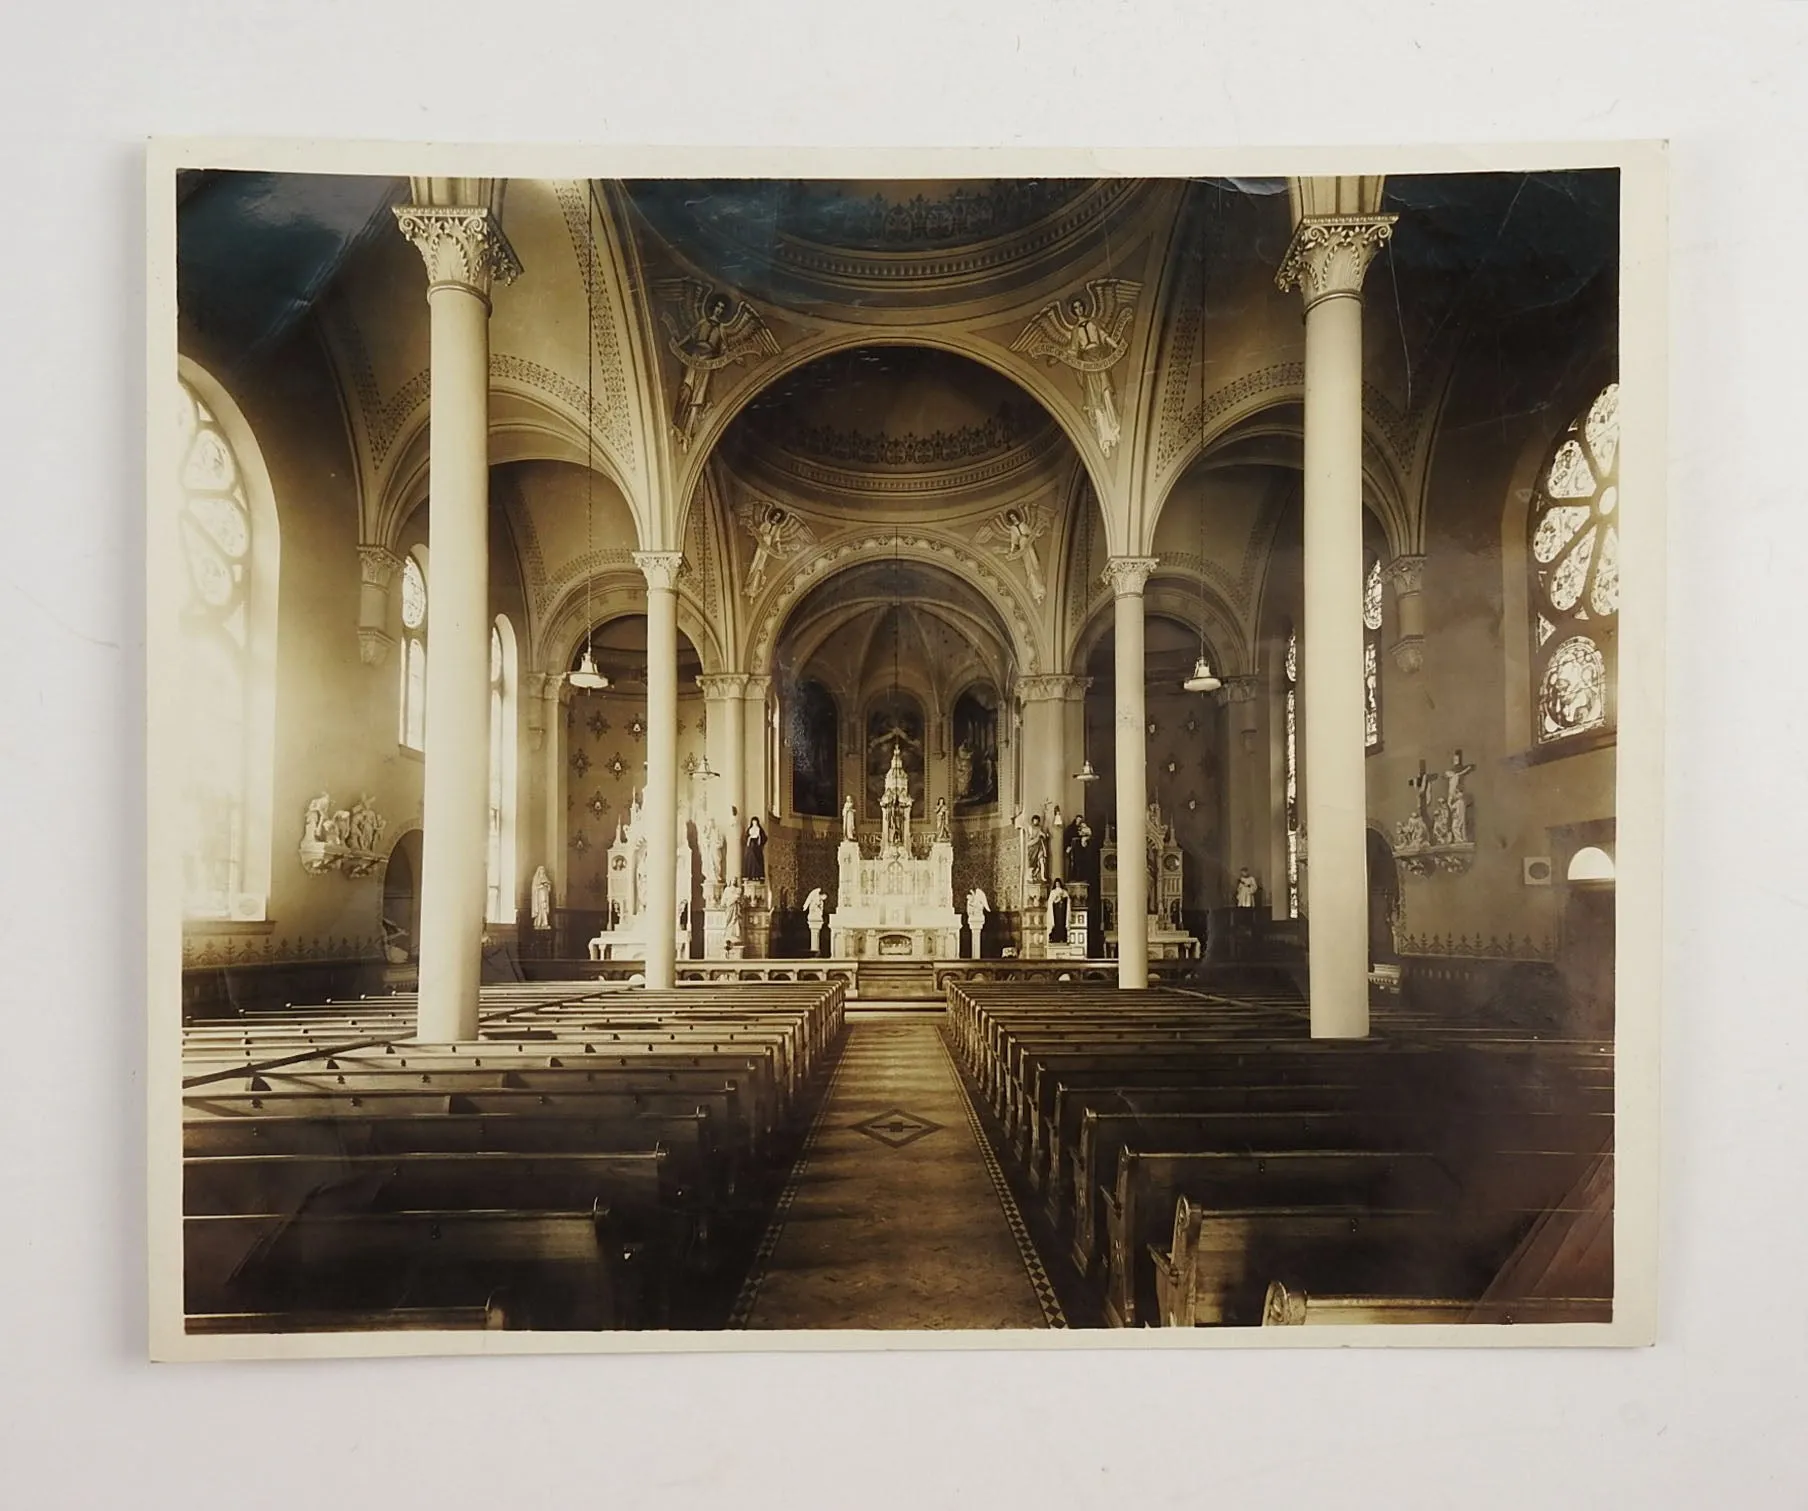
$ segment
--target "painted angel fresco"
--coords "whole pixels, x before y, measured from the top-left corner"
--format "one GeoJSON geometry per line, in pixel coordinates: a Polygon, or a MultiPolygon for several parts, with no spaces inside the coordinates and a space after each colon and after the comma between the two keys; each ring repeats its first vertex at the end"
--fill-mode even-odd
{"type": "Polygon", "coordinates": [[[746,590],[749,596],[758,595],[764,588],[768,571],[775,564],[789,559],[815,541],[814,533],[804,521],[791,512],[772,504],[744,500],[735,507],[735,518],[753,539],[755,548],[747,577],[746,590]]]}
{"type": "Polygon", "coordinates": [[[674,402],[673,430],[681,448],[687,448],[707,410],[711,374],[724,367],[778,354],[780,349],[777,340],[751,305],[692,277],[660,281],[655,286],[671,352],[683,366],[684,375],[674,402]]]}
{"type": "Polygon", "coordinates": [[[1053,301],[1037,314],[1013,343],[1013,350],[1069,367],[1083,375],[1084,407],[1104,455],[1110,456],[1121,434],[1121,422],[1109,371],[1127,352],[1129,332],[1141,283],[1119,279],[1088,280],[1080,293],[1062,301],[1053,301]]]}
{"type": "Polygon", "coordinates": [[[1013,507],[987,520],[974,537],[979,544],[999,546],[1007,560],[1020,561],[1027,577],[1029,590],[1034,601],[1041,603],[1046,594],[1041,562],[1035,543],[1047,531],[1048,523],[1041,510],[1031,507],[1013,507]]]}

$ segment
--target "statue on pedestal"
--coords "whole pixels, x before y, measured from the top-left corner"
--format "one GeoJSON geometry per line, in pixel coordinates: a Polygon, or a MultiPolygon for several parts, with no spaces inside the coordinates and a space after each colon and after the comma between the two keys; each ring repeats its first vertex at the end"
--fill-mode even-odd
{"type": "Polygon", "coordinates": [[[987,896],[983,889],[976,888],[969,892],[965,901],[965,909],[972,940],[973,958],[979,958],[983,953],[981,945],[986,916],[990,910],[987,896]]]}
{"type": "Polygon", "coordinates": [[[948,802],[946,798],[937,798],[935,813],[935,825],[932,837],[935,842],[950,842],[952,838],[948,802]]]}
{"type": "Polygon", "coordinates": [[[705,906],[715,906],[720,893],[725,857],[725,844],[724,837],[712,813],[706,816],[699,833],[699,847],[705,906]]]}
{"type": "Polygon", "coordinates": [[[1065,943],[1067,935],[1067,917],[1070,896],[1062,882],[1056,879],[1049,892],[1046,907],[1047,938],[1049,943],[1065,943]]]}
{"type": "Polygon", "coordinates": [[[530,892],[533,927],[540,932],[550,931],[552,924],[551,915],[553,891],[551,878],[544,864],[538,866],[532,879],[530,892]]]}
{"type": "Polygon", "coordinates": [[[816,887],[805,897],[804,908],[811,937],[811,953],[815,956],[822,956],[821,933],[824,923],[827,900],[822,888],[816,887]]]}
{"type": "Polygon", "coordinates": [[[742,890],[738,884],[730,882],[722,893],[722,904],[725,915],[724,943],[731,958],[738,958],[745,943],[744,909],[742,890]]]}
{"type": "Polygon", "coordinates": [[[1252,909],[1257,905],[1258,885],[1257,879],[1247,866],[1241,868],[1236,881],[1235,894],[1235,906],[1240,909],[1252,909]]]}
{"type": "Polygon", "coordinates": [[[851,794],[844,798],[842,809],[843,841],[853,842],[856,838],[856,812],[853,798],[851,794]]]}
{"type": "Polygon", "coordinates": [[[766,844],[766,835],[759,819],[755,816],[750,818],[745,835],[743,851],[743,876],[745,880],[763,882],[767,879],[764,855],[766,844]]]}

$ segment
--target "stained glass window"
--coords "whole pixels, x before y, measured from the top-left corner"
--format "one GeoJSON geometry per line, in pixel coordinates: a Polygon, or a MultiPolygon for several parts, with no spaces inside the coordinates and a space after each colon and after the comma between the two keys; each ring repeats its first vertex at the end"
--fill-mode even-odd
{"type": "Polygon", "coordinates": [[[1609,384],[1565,430],[1541,475],[1528,520],[1534,723],[1537,744],[1547,745],[1594,731],[1611,730],[1614,720],[1617,614],[1619,603],[1618,469],[1618,384],[1609,384]]]}
{"type": "Polygon", "coordinates": [[[411,555],[404,559],[401,577],[401,593],[404,640],[400,662],[401,687],[399,721],[399,741],[404,747],[423,752],[426,685],[426,633],[428,598],[425,574],[417,558],[411,555]]]}
{"type": "Polygon", "coordinates": [[[234,917],[234,901],[245,889],[250,613],[251,520],[239,464],[215,416],[187,383],[178,381],[178,425],[181,446],[179,527],[188,588],[182,612],[185,727],[190,737],[189,758],[184,764],[182,803],[185,912],[195,918],[234,917]]]}
{"type": "Polygon", "coordinates": [[[1380,671],[1380,643],[1383,620],[1383,577],[1379,556],[1371,553],[1365,577],[1363,607],[1364,645],[1363,651],[1365,748],[1371,753],[1381,748],[1380,671]]]}
{"type": "Polygon", "coordinates": [[[1300,832],[1301,812],[1298,777],[1298,726],[1299,657],[1297,633],[1290,628],[1287,639],[1284,666],[1284,782],[1286,840],[1286,874],[1289,919],[1300,917],[1300,832]]]}

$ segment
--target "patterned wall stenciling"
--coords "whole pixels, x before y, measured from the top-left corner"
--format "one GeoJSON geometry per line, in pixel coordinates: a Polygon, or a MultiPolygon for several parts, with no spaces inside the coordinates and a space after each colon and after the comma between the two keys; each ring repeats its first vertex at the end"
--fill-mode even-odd
{"type": "MultiPolygon", "coordinates": [[[[564,731],[568,779],[566,813],[567,896],[560,904],[582,909],[600,909],[606,896],[608,849],[646,779],[646,696],[644,687],[623,682],[607,691],[581,694],[568,708],[564,731]]],[[[699,809],[711,800],[704,782],[689,782],[684,772],[701,764],[705,753],[704,700],[699,692],[680,695],[678,710],[678,803],[681,814],[693,798],[699,809]]]]}
{"type": "Polygon", "coordinates": [[[1556,942],[1549,935],[1541,940],[1509,934],[1503,937],[1494,935],[1426,935],[1408,934],[1399,936],[1399,954],[1424,957],[1495,958],[1546,961],[1555,960],[1556,942]]]}
{"type": "Polygon", "coordinates": [[[593,304],[595,322],[592,336],[598,360],[596,375],[603,414],[600,425],[602,435],[625,464],[631,464],[637,452],[630,417],[630,395],[610,291],[603,285],[602,268],[605,261],[600,237],[595,242],[596,257],[592,260],[591,209],[585,182],[561,181],[554,186],[572,244],[580,277],[593,304]]]}
{"type": "Polygon", "coordinates": [[[182,943],[182,962],[184,969],[232,965],[287,964],[310,961],[380,961],[384,958],[383,939],[380,934],[299,938],[269,935],[202,934],[185,934],[182,943]]]}

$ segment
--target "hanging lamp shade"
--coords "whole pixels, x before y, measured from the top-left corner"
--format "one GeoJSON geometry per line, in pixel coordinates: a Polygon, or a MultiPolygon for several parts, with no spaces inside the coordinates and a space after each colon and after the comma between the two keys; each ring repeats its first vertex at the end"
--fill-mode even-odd
{"type": "Polygon", "coordinates": [[[1088,784],[1101,780],[1100,774],[1096,771],[1089,757],[1084,758],[1080,770],[1073,774],[1072,781],[1088,784]]]}
{"type": "Polygon", "coordinates": [[[1218,690],[1222,686],[1221,679],[1214,674],[1207,658],[1202,655],[1197,660],[1192,673],[1182,684],[1187,692],[1208,693],[1218,690]]]}
{"type": "Polygon", "coordinates": [[[595,663],[591,648],[587,643],[578,668],[568,674],[568,681],[572,686],[585,690],[603,690],[608,688],[610,684],[609,679],[599,671],[595,663]]]}

